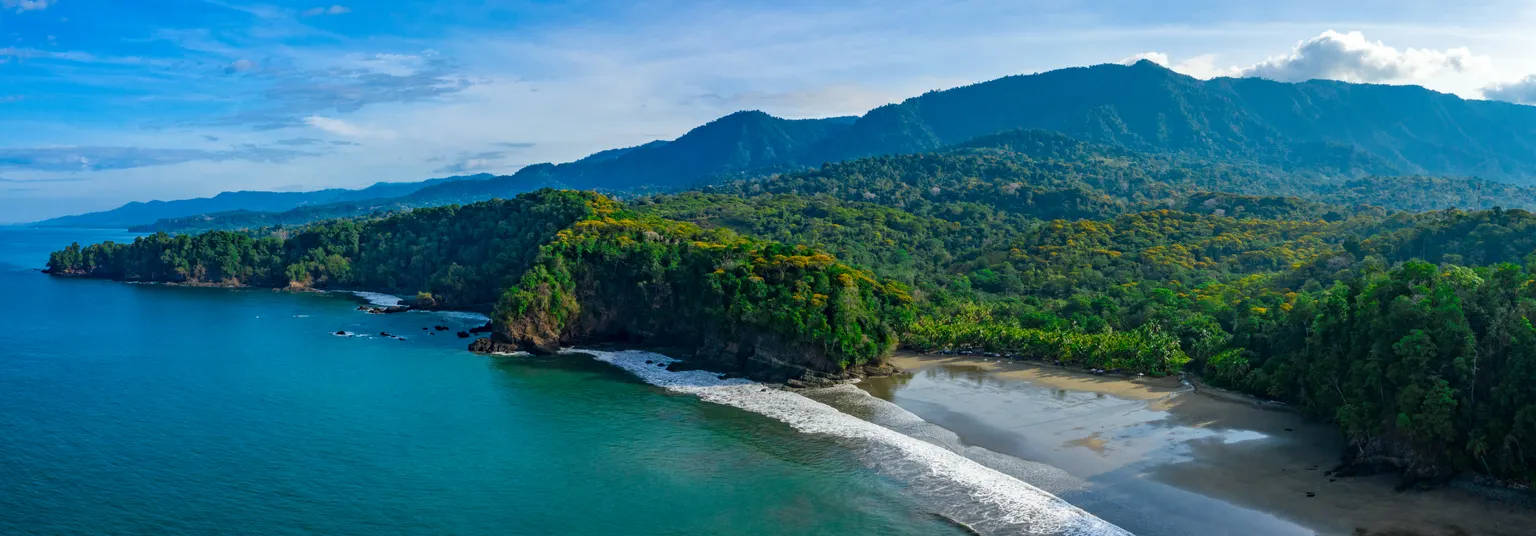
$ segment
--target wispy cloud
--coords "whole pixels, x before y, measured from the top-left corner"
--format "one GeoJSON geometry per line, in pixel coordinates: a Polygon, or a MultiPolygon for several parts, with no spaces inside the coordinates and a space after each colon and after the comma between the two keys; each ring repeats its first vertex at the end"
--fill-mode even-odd
{"type": "Polygon", "coordinates": [[[0,0],[0,6],[8,9],[12,9],[19,13],[44,10],[54,3],[55,0],[0,0]]]}
{"type": "Polygon", "coordinates": [[[325,132],[335,135],[352,138],[382,138],[387,139],[395,137],[395,133],[386,129],[378,129],[360,126],[341,119],[315,115],[304,118],[305,124],[325,132]]]}
{"type": "Polygon", "coordinates": [[[40,171],[86,171],[113,170],[176,164],[195,161],[225,161],[240,160],[258,162],[287,162],[299,157],[316,155],[315,153],[255,146],[246,146],[216,151],[179,148],[113,147],[82,147],[0,148],[0,168],[40,171]]]}
{"type": "Polygon", "coordinates": [[[510,166],[504,160],[510,151],[485,151],[471,154],[461,154],[456,161],[448,165],[435,169],[432,173],[459,174],[505,168],[510,166]]]}
{"type": "Polygon", "coordinates": [[[332,5],[328,7],[316,7],[308,9],[303,12],[303,16],[334,15],[339,15],[349,13],[352,11],[348,8],[340,5],[332,5]]]}
{"type": "Polygon", "coordinates": [[[290,138],[288,139],[282,139],[274,141],[272,144],[286,146],[308,146],[326,143],[322,140],[314,138],[290,138]]]}
{"type": "Polygon", "coordinates": [[[43,178],[37,179],[16,179],[0,177],[0,183],[20,184],[43,183],[74,182],[78,182],[86,180],[84,177],[72,176],[68,177],[43,178]]]}
{"type": "MultiPolygon", "coordinates": [[[[371,105],[391,103],[398,104],[432,100],[462,91],[471,86],[472,81],[456,72],[452,63],[432,52],[419,55],[380,54],[346,60],[338,64],[316,69],[284,68],[260,68],[261,82],[265,85],[254,108],[214,120],[215,125],[247,125],[260,130],[267,130],[297,126],[307,123],[307,117],[323,112],[352,113],[371,105]]],[[[231,72],[257,72],[255,65],[247,68],[231,68],[231,72]]]]}
{"type": "Polygon", "coordinates": [[[251,60],[242,58],[232,62],[223,70],[227,74],[250,72],[259,68],[258,64],[251,60]]]}

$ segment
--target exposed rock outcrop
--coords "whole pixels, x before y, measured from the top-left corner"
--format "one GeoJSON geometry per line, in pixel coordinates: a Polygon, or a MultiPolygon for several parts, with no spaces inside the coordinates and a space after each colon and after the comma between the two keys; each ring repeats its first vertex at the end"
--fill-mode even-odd
{"type": "Polygon", "coordinates": [[[520,350],[515,344],[494,341],[489,338],[478,338],[470,344],[468,348],[470,351],[482,353],[510,353],[520,350]]]}

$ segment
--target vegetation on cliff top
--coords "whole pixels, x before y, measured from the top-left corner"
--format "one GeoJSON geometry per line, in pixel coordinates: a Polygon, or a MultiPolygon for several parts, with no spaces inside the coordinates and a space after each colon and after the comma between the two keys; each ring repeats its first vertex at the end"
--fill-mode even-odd
{"type": "Polygon", "coordinates": [[[82,247],[75,244],[50,256],[49,272],[127,280],[263,286],[386,290],[411,295],[419,291],[431,292],[443,306],[489,308],[533,261],[539,246],[553,239],[557,232],[614,206],[611,200],[590,192],[543,190],[512,199],[423,209],[370,221],[338,221],[312,226],[290,234],[256,238],[239,232],[217,231],[196,235],[154,234],[125,244],[110,242],[82,247]]]}
{"type": "Polygon", "coordinates": [[[830,255],[810,248],[751,239],[723,230],[705,230],[691,224],[624,214],[576,223],[540,250],[538,261],[503,298],[496,311],[497,330],[508,338],[549,349],[567,341],[628,339],[698,348],[731,355],[781,353],[767,358],[799,362],[829,372],[874,361],[896,347],[899,327],[911,320],[911,299],[902,284],[877,280],[871,273],[837,262],[830,255]]]}

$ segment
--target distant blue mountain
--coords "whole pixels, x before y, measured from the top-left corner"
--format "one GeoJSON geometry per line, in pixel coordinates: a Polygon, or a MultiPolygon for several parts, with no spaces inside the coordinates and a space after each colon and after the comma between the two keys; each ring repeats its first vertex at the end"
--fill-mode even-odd
{"type": "Polygon", "coordinates": [[[415,182],[380,182],[363,189],[328,189],[306,192],[281,192],[247,191],[224,192],[212,197],[167,201],[132,202],[112,210],[55,218],[34,223],[39,226],[71,227],[125,228],[146,224],[159,220],[230,211],[281,212],[304,206],[351,202],[405,196],[429,187],[463,181],[485,180],[494,176],[489,174],[479,174],[432,179],[415,182]]]}

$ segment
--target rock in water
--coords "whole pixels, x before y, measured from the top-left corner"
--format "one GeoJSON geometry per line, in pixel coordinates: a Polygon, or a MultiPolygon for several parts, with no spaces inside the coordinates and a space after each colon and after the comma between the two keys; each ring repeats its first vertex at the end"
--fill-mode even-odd
{"type": "Polygon", "coordinates": [[[469,345],[468,350],[480,353],[509,353],[519,350],[514,344],[495,341],[489,338],[478,338],[469,345]]]}

